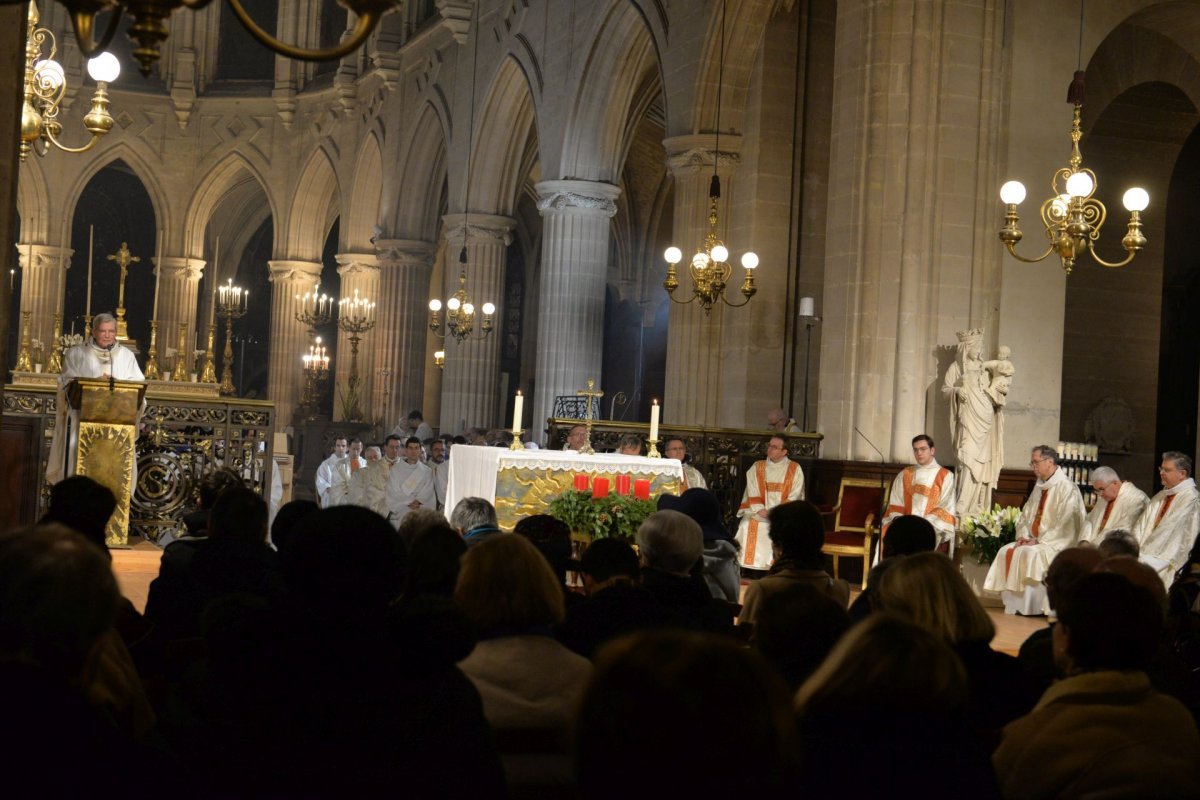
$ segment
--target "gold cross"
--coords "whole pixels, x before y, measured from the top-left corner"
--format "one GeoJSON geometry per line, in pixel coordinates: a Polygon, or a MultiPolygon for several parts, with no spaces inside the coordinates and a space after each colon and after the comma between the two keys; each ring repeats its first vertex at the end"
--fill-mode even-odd
{"type": "Polygon", "coordinates": [[[119,316],[123,317],[124,305],[124,291],[129,265],[133,263],[140,263],[140,258],[132,255],[127,246],[127,242],[122,242],[121,246],[117,253],[108,255],[106,260],[115,262],[120,270],[118,309],[122,312],[119,316]]]}

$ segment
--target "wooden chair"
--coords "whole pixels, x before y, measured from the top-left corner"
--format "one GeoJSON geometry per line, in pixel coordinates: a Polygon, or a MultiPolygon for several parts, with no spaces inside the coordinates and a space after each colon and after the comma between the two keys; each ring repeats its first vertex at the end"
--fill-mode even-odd
{"type": "Polygon", "coordinates": [[[838,577],[839,556],[854,556],[862,558],[862,588],[865,589],[870,565],[872,537],[879,531],[876,522],[883,490],[878,479],[844,478],[840,482],[837,505],[828,512],[834,516],[833,530],[826,532],[823,552],[833,557],[834,576],[838,577]]]}

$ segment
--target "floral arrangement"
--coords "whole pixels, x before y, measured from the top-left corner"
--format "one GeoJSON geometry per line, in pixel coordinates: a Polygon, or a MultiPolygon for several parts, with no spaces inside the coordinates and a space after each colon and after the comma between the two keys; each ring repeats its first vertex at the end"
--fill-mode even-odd
{"type": "Polygon", "coordinates": [[[637,530],[645,519],[657,510],[655,501],[638,499],[632,495],[611,494],[602,498],[594,498],[591,491],[568,489],[548,505],[547,513],[567,524],[573,532],[590,536],[594,539],[607,538],[620,538],[632,542],[637,530]]]}
{"type": "Polygon", "coordinates": [[[1004,545],[1013,542],[1016,537],[1016,522],[1021,513],[1020,509],[1012,506],[1003,508],[998,503],[992,509],[965,519],[960,530],[960,541],[971,549],[975,556],[981,564],[990,564],[1004,545]]]}
{"type": "Polygon", "coordinates": [[[72,347],[83,344],[83,336],[80,334],[64,334],[59,337],[60,349],[64,351],[72,347]]]}
{"type": "Polygon", "coordinates": [[[37,363],[42,363],[44,356],[45,345],[39,338],[33,338],[30,343],[33,354],[33,360],[37,363]]]}

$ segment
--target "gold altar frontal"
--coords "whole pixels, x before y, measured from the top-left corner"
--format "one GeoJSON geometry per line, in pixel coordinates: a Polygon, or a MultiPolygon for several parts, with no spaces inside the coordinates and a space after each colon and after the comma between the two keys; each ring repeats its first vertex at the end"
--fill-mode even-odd
{"type": "Polygon", "coordinates": [[[500,468],[496,475],[495,504],[499,526],[504,531],[511,532],[518,521],[527,516],[545,513],[550,503],[566,491],[574,488],[575,474],[587,474],[590,481],[606,477],[614,494],[617,474],[630,476],[631,484],[637,480],[650,480],[650,499],[655,499],[662,494],[679,494],[680,482],[670,476],[625,469],[620,471],[577,467],[573,469],[508,466],[500,468]]]}
{"type": "Polygon", "coordinates": [[[127,546],[131,503],[134,488],[138,413],[145,388],[141,382],[111,381],[78,378],[68,385],[68,404],[79,416],[72,473],[90,477],[111,490],[116,500],[116,508],[109,520],[105,533],[106,543],[111,547],[127,546]]]}

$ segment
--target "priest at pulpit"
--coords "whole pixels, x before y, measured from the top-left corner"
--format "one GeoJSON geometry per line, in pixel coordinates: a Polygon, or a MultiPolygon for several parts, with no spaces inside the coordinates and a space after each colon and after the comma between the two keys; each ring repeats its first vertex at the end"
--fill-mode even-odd
{"type": "Polygon", "coordinates": [[[145,381],[144,376],[133,352],[117,342],[117,320],[109,313],[100,313],[93,318],[90,337],[86,341],[67,350],[64,356],[56,407],[57,412],[54,434],[47,469],[47,479],[49,483],[55,483],[62,479],[67,445],[67,419],[68,405],[66,395],[66,386],[75,378],[95,378],[128,381],[145,381]]]}

